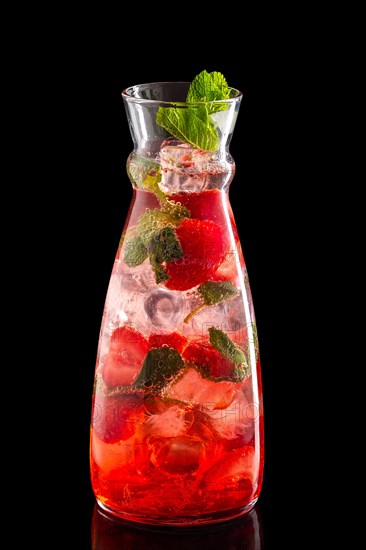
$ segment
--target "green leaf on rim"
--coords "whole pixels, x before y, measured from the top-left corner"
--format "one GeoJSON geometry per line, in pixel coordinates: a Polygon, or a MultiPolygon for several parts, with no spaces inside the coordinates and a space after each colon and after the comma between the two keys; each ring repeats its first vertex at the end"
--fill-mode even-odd
{"type": "Polygon", "coordinates": [[[205,69],[194,78],[189,88],[186,100],[188,104],[191,103],[193,105],[172,107],[159,107],[156,118],[156,122],[176,138],[197,148],[209,151],[216,151],[219,144],[219,136],[210,115],[216,112],[227,109],[227,104],[219,102],[230,98],[231,89],[228,86],[225,78],[220,72],[214,72],[208,73],[205,69]]]}
{"type": "MultiPolygon", "coordinates": [[[[171,134],[181,141],[189,144],[197,148],[209,151],[215,151],[219,144],[219,140],[217,132],[213,124],[207,117],[203,120],[202,110],[194,107],[190,108],[185,108],[159,107],[156,120],[158,124],[165,128],[171,134]]],[[[204,114],[207,111],[203,110],[204,114]]]]}

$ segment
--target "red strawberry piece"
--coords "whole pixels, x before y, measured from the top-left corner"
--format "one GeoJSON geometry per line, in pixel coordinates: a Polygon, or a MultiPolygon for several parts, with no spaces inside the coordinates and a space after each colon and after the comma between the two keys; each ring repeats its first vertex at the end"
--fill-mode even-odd
{"type": "Polygon", "coordinates": [[[114,443],[121,440],[126,440],[135,432],[137,421],[137,413],[143,406],[143,401],[137,394],[121,394],[112,396],[103,396],[99,395],[95,398],[93,412],[93,419],[92,423],[93,429],[100,439],[107,443],[114,443]]]}
{"type": "Polygon", "coordinates": [[[165,267],[170,279],[165,282],[166,287],[172,290],[187,290],[209,280],[214,274],[224,259],[229,247],[229,241],[225,232],[222,227],[211,221],[203,221],[196,219],[186,219],[185,218],[176,231],[184,256],[175,261],[168,263],[165,267]]]}
{"type": "Polygon", "coordinates": [[[221,264],[216,272],[212,277],[211,280],[215,282],[230,281],[234,286],[239,287],[240,285],[240,281],[245,268],[244,259],[240,265],[237,253],[230,250],[226,255],[224,260],[221,264]]]}
{"type": "Polygon", "coordinates": [[[133,383],[137,377],[140,371],[145,358],[150,348],[149,344],[142,334],[130,326],[121,326],[112,333],[110,344],[110,349],[102,368],[102,376],[105,383],[108,387],[112,387],[121,385],[125,386],[133,383]]]}
{"type": "Polygon", "coordinates": [[[141,351],[145,356],[149,349],[149,345],[145,337],[141,333],[131,326],[127,325],[123,325],[114,330],[111,336],[110,345],[110,350],[121,354],[125,352],[128,353],[135,354],[137,349],[141,350],[141,351]]]}
{"type": "Polygon", "coordinates": [[[166,438],[162,440],[156,440],[153,444],[152,462],[162,470],[172,475],[177,475],[192,474],[199,468],[201,459],[204,454],[204,450],[203,443],[196,437],[182,436],[166,438]]]}
{"type": "Polygon", "coordinates": [[[168,347],[176,349],[181,354],[184,348],[185,348],[188,341],[185,337],[176,332],[168,334],[151,334],[149,338],[148,342],[151,348],[158,348],[167,345],[168,347]]]}
{"type": "Polygon", "coordinates": [[[102,376],[105,383],[108,387],[123,386],[128,386],[133,384],[140,371],[141,367],[136,364],[132,366],[120,355],[109,353],[104,362],[102,370],[102,376]]]}
{"type": "Polygon", "coordinates": [[[207,220],[212,221],[225,228],[228,226],[228,219],[231,224],[235,239],[238,240],[238,234],[231,206],[229,202],[227,194],[217,189],[213,189],[200,192],[186,192],[169,195],[169,198],[175,202],[179,202],[189,210],[191,215],[191,219],[207,220]]]}
{"type": "Polygon", "coordinates": [[[222,356],[208,341],[201,341],[199,342],[193,342],[187,346],[183,354],[184,360],[194,364],[201,368],[213,378],[217,378],[229,375],[233,368],[233,364],[222,356]]]}

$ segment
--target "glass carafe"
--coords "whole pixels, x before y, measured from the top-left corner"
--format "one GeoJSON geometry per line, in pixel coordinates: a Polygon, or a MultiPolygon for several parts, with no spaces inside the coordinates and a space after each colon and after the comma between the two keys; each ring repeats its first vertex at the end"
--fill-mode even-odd
{"type": "Polygon", "coordinates": [[[106,296],[96,360],[92,410],[90,449],[91,483],[98,505],[106,511],[127,520],[154,525],[186,526],[216,523],[243,515],[253,508],[261,491],[264,457],[263,416],[260,357],[252,298],[241,244],[229,198],[229,187],[235,172],[235,164],[229,149],[242,97],[241,91],[230,88],[226,99],[196,102],[188,101],[190,82],[158,82],[138,85],[123,90],[122,96],[134,147],[127,160],[127,173],[133,188],[133,196],[116,255],[106,296]]]}

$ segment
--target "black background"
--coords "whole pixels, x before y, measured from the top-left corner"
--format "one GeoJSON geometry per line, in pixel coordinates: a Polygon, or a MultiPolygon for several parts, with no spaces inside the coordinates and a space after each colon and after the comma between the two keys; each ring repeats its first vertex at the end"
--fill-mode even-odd
{"type": "MultiPolygon", "coordinates": [[[[60,426],[58,438],[47,438],[43,462],[52,472],[41,475],[54,503],[50,520],[55,532],[78,541],[78,548],[91,549],[90,530],[94,502],[89,479],[89,427],[92,389],[99,330],[110,273],[133,191],[124,167],[132,145],[120,92],[128,86],[144,82],[171,80],[190,80],[203,69],[222,72],[230,85],[243,91],[243,99],[230,149],[236,163],[236,173],[230,189],[230,197],[247,264],[257,319],[262,365],[265,419],[265,471],[263,488],[259,503],[267,548],[294,548],[309,533],[313,503],[319,496],[319,482],[316,476],[322,468],[321,452],[314,453],[318,415],[319,394],[311,376],[309,344],[314,336],[314,311],[311,305],[317,229],[318,205],[313,199],[316,188],[313,178],[316,153],[313,123],[313,99],[320,87],[316,65],[311,66],[307,44],[298,40],[296,26],[289,28],[277,18],[274,26],[269,16],[249,32],[236,28],[225,36],[216,31],[190,45],[182,44],[177,37],[156,40],[157,29],[148,27],[127,39],[123,31],[139,22],[124,18],[121,30],[111,16],[101,22],[95,12],[91,18],[80,19],[57,47],[52,63],[58,69],[48,83],[46,68],[48,127],[53,129],[46,150],[47,175],[52,183],[52,192],[46,192],[47,209],[45,219],[52,245],[47,241],[47,254],[42,254],[49,272],[37,281],[46,289],[49,276],[56,276],[58,285],[57,310],[47,304],[43,312],[57,318],[50,329],[53,387],[60,399],[53,415],[54,425],[60,426]],[[56,478],[52,468],[56,454],[58,459],[56,478]]],[[[41,496],[43,511],[45,499],[41,496]]]]}

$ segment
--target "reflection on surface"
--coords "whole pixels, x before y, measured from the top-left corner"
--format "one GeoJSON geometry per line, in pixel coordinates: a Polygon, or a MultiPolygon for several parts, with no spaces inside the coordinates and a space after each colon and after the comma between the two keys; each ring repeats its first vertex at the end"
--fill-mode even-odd
{"type": "Polygon", "coordinates": [[[225,524],[190,528],[161,528],[142,525],[134,525],[112,517],[108,515],[96,505],[94,509],[92,521],[92,550],[134,550],[138,549],[165,550],[225,550],[263,550],[264,546],[262,521],[260,510],[256,507],[247,515],[225,524]]]}

